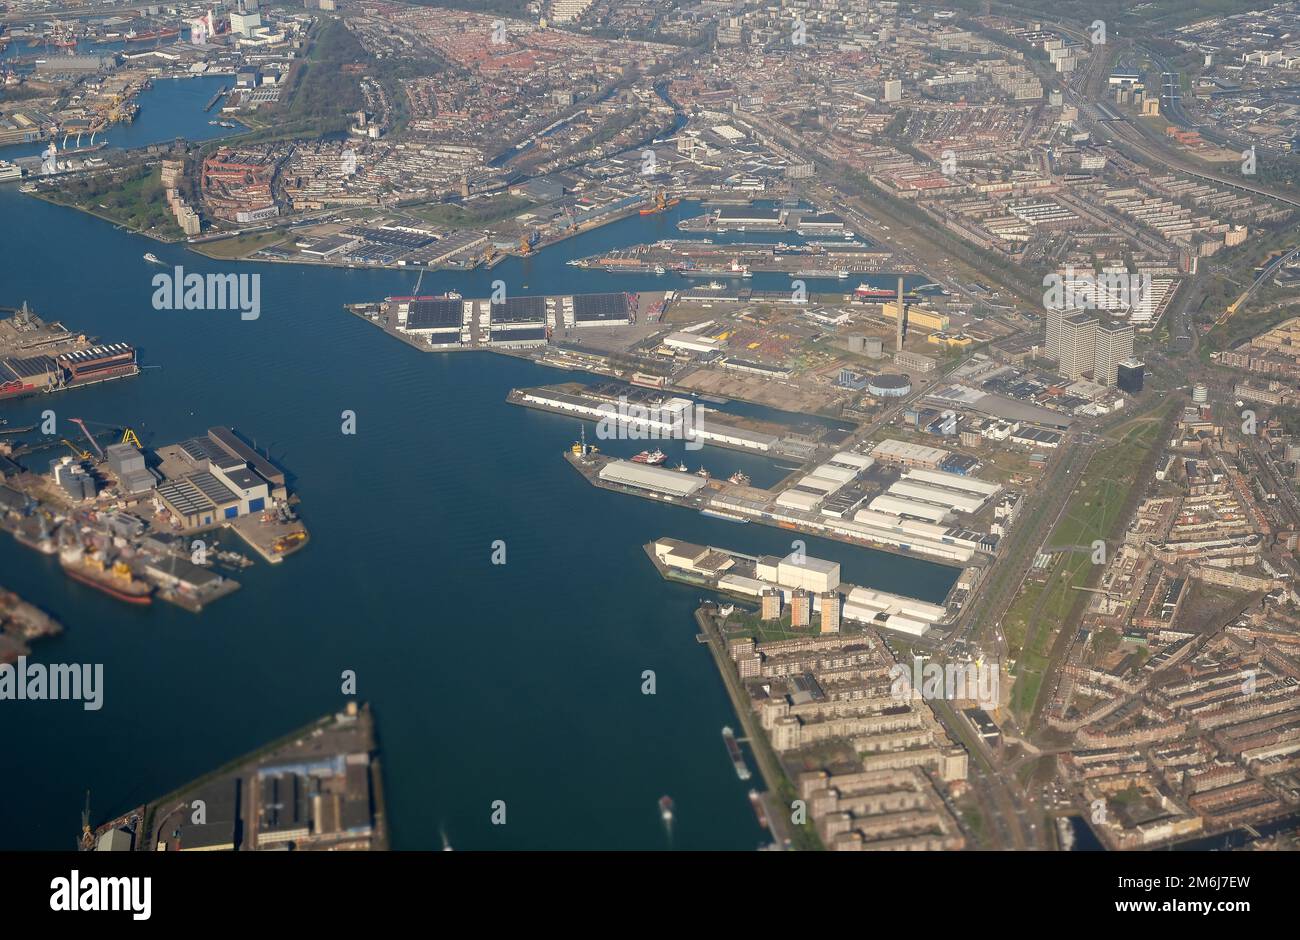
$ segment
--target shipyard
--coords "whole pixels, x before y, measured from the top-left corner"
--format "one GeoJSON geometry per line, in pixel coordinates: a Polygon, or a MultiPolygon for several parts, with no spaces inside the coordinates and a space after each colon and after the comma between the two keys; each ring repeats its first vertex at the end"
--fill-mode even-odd
{"type": "Polygon", "coordinates": [[[45,322],[24,303],[20,308],[0,308],[0,400],[53,392],[136,375],[140,372],[134,347],[124,342],[102,343],[67,329],[61,322],[45,322]]]}
{"type": "Polygon", "coordinates": [[[53,443],[72,452],[47,461],[48,471],[37,471],[34,455],[49,451],[48,444],[5,445],[4,483],[0,485],[0,527],[24,545],[46,555],[56,556],[67,578],[130,606],[147,606],[156,597],[196,613],[241,586],[230,574],[254,563],[244,555],[211,539],[210,533],[229,530],[266,563],[277,564],[307,544],[308,536],[294,509],[297,499],[286,489],[284,473],[227,427],[211,428],[207,434],[151,450],[142,447],[137,433],[126,428],[119,442],[102,447],[83,419],[69,419],[81,429],[85,447],[64,439],[53,443]]]}

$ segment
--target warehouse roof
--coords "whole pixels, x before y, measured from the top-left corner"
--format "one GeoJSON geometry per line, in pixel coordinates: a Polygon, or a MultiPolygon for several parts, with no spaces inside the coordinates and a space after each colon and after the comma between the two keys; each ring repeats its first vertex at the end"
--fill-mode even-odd
{"type": "Polygon", "coordinates": [[[621,460],[611,462],[601,469],[598,477],[604,481],[677,496],[693,495],[706,485],[705,481],[696,475],[621,460]]]}

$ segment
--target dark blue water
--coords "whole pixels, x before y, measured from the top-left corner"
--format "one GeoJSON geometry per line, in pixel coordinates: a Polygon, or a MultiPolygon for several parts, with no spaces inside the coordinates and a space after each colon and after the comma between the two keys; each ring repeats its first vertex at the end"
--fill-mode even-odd
{"type": "MultiPolygon", "coordinates": [[[[28,424],[41,411],[137,427],[147,446],[159,446],[228,423],[255,441],[291,472],[313,540],[303,552],[274,568],[261,564],[239,576],[244,589],[196,616],[165,604],[133,610],[65,579],[54,562],[0,536],[0,580],[61,619],[67,632],[35,650],[42,661],[104,663],[105,708],[87,713],[74,703],[0,703],[0,735],[7,757],[0,798],[9,809],[0,843],[5,848],[64,848],[72,844],[86,787],[99,817],[125,811],[341,704],[340,673],[356,669],[360,696],[376,706],[395,847],[437,848],[442,825],[457,848],[668,848],[655,801],[669,793],[678,804],[674,848],[751,849],[763,837],[720,741],[719,728],[736,720],[711,658],[694,640],[697,590],[659,580],[640,546],[663,534],[755,553],[785,553],[793,534],[752,524],[742,526],[591,488],[560,457],[579,432],[575,420],[506,405],[508,389],[575,377],[490,353],[424,354],[392,340],[339,305],[411,290],[414,276],[393,272],[218,263],[114,229],[108,223],[0,188],[0,304],[30,301],[39,313],[95,335],[137,343],[148,369],[138,378],[0,406],[13,425],[28,424]],[[262,275],[262,316],[246,323],[236,313],[156,312],[149,305],[155,268],[141,259],[146,250],[189,271],[254,271],[262,275]],[[508,825],[489,825],[490,803],[507,801],[508,825]],[[357,436],[340,433],[340,412],[357,412],[357,436]],[[507,565],[489,564],[493,541],[507,543],[507,565]],[[658,695],[639,693],[646,668],[657,673],[658,695]]],[[[663,288],[676,279],[577,272],[565,259],[664,236],[674,215],[629,219],[487,272],[426,275],[423,290],[483,295],[497,278],[518,292],[663,288]]],[[[807,538],[809,554],[841,560],[845,579],[938,601],[954,581],[955,569],[807,538]]],[[[707,447],[686,458],[719,474],[743,468],[761,482],[780,474],[755,457],[707,447]]]]}
{"type": "MultiPolygon", "coordinates": [[[[135,148],[168,141],[180,136],[196,142],[238,133],[240,128],[232,129],[209,125],[209,120],[225,120],[218,106],[209,113],[202,110],[217,89],[233,84],[231,77],[206,76],[194,78],[154,80],[152,87],[138,95],[139,112],[134,122],[116,124],[95,137],[95,143],[107,142],[111,148],[135,148]]],[[[12,161],[17,157],[37,155],[49,146],[49,141],[0,147],[0,158],[12,161]]],[[[81,137],[82,146],[90,145],[90,134],[81,137]]],[[[72,149],[76,141],[75,135],[67,141],[66,146],[72,149]]],[[[61,136],[57,141],[60,147],[65,146],[61,136]]]]}

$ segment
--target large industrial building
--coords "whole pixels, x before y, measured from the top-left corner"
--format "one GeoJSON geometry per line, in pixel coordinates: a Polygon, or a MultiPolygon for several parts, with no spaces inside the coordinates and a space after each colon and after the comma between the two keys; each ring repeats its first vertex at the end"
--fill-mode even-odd
{"type": "Polygon", "coordinates": [[[130,496],[146,493],[154,487],[157,481],[154,475],[146,466],[144,455],[135,447],[128,443],[122,443],[109,446],[105,451],[109,467],[117,478],[122,492],[130,496]]]}
{"type": "Polygon", "coordinates": [[[696,475],[628,461],[618,460],[610,462],[600,469],[599,476],[601,481],[668,496],[680,498],[693,495],[706,485],[706,480],[696,475]]]}
{"type": "Polygon", "coordinates": [[[246,445],[229,428],[211,428],[207,436],[183,441],[173,449],[175,462],[167,473],[167,478],[154,492],[155,508],[170,515],[173,526],[182,529],[203,528],[245,515],[262,512],[271,500],[287,496],[284,474],[246,445]]]}
{"type": "Polygon", "coordinates": [[[780,616],[783,600],[789,604],[797,598],[808,606],[808,614],[821,613],[823,624],[833,624],[837,630],[841,621],[846,620],[920,637],[947,615],[945,606],[870,588],[840,582],[840,564],[823,559],[792,555],[782,558],[763,556],[755,561],[755,577],[748,577],[734,572],[736,556],[725,550],[697,545],[670,538],[659,538],[652,545],[656,559],[666,567],[715,579],[720,590],[752,598],[761,604],[764,617],[780,616]]]}
{"type": "Polygon", "coordinates": [[[915,444],[893,439],[879,441],[872,449],[872,455],[878,460],[889,463],[896,463],[906,467],[938,468],[943,461],[949,456],[950,452],[944,449],[915,444]]]}

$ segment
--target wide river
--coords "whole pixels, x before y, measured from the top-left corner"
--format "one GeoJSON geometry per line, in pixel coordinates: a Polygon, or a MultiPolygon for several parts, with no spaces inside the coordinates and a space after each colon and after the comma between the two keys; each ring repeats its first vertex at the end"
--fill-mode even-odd
{"type": "MultiPolygon", "coordinates": [[[[642,553],[642,544],[664,534],[759,553],[787,553],[791,535],[759,525],[737,525],[591,488],[560,457],[579,432],[574,420],[506,405],[507,390],[576,376],[490,353],[421,354],[341,310],[341,304],[411,291],[412,273],[214,263],[179,246],[162,246],[100,220],[22,195],[11,185],[0,187],[0,306],[29,301],[38,313],[92,335],[135,343],[147,368],[138,378],[0,406],[0,415],[18,427],[52,407],[71,437],[70,417],[133,426],[148,447],[177,441],[222,423],[237,428],[288,470],[313,542],[276,568],[261,563],[238,576],[244,589],[196,616],[161,602],[139,611],[67,580],[53,561],[0,536],[0,580],[65,623],[65,635],[35,647],[41,662],[105,664],[104,708],[90,713],[76,703],[0,702],[6,771],[0,776],[4,848],[71,848],[86,788],[97,820],[125,811],[344,703],[340,674],[355,669],[359,694],[376,709],[394,847],[438,848],[440,827],[458,849],[753,849],[764,839],[718,733],[737,720],[708,651],[694,641],[697,590],[662,581],[642,553]],[[147,250],[190,271],[260,272],[262,315],[153,311],[147,250]],[[678,814],[671,843],[661,826],[656,800],[672,795],[678,814]],[[490,824],[491,803],[507,802],[507,825],[490,824]],[[356,436],[341,434],[342,411],[357,414],[356,436]],[[657,675],[657,695],[641,694],[643,670],[657,675]],[[491,564],[493,541],[506,542],[507,564],[491,564]]],[[[484,296],[499,277],[513,294],[684,287],[676,278],[581,272],[563,262],[604,248],[672,236],[684,205],[664,215],[626,220],[487,272],[428,275],[421,291],[484,296]]],[[[808,538],[808,553],[842,561],[844,579],[934,600],[944,597],[957,571],[937,565],[808,538]]],[[[722,476],[743,468],[762,484],[780,477],[766,459],[706,447],[685,457],[722,476]]],[[[605,449],[630,456],[640,445],[609,441],[605,449]]]]}

